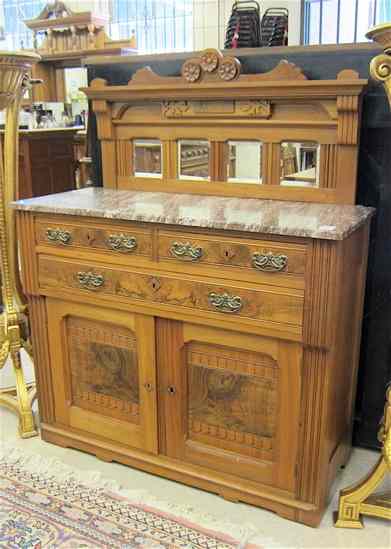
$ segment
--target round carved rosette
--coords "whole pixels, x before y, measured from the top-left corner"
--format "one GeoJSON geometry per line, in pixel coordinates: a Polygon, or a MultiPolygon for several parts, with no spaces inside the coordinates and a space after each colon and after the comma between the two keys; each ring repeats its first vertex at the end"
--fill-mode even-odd
{"type": "Polygon", "coordinates": [[[207,73],[211,73],[215,71],[218,66],[221,59],[222,59],[222,55],[215,50],[211,49],[204,51],[201,57],[200,64],[203,70],[207,73]]]}
{"type": "Polygon", "coordinates": [[[182,75],[185,80],[191,83],[193,83],[200,79],[201,73],[201,67],[199,63],[197,61],[193,60],[188,60],[183,64],[182,69],[182,75]]]}
{"type": "Polygon", "coordinates": [[[235,79],[240,73],[240,64],[238,60],[234,58],[230,57],[225,57],[221,62],[218,68],[218,74],[221,79],[225,81],[229,81],[235,79]]]}

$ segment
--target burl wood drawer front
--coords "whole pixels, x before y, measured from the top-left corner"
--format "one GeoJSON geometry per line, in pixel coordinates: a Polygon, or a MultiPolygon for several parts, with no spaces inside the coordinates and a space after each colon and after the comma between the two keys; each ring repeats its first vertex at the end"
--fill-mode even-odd
{"type": "Polygon", "coordinates": [[[303,287],[306,258],[306,246],[304,245],[262,240],[258,241],[238,238],[217,237],[190,233],[182,233],[166,231],[159,231],[158,256],[160,261],[168,261],[181,265],[181,269],[189,270],[199,266],[217,267],[218,276],[226,276],[230,278],[236,276],[256,282],[262,282],[294,287],[303,287]]]}
{"type": "Polygon", "coordinates": [[[37,244],[41,244],[53,246],[65,249],[80,248],[103,251],[120,256],[145,256],[150,258],[152,254],[152,238],[150,230],[139,227],[127,227],[111,225],[110,227],[98,224],[93,225],[63,222],[55,219],[47,219],[43,220],[36,220],[35,226],[36,240],[37,244]]]}
{"type": "Polygon", "coordinates": [[[39,256],[39,280],[41,289],[53,288],[57,290],[69,288],[78,290],[84,294],[89,293],[115,297],[115,301],[130,299],[189,309],[206,311],[224,317],[237,317],[258,322],[284,325],[285,330],[291,329],[295,333],[300,333],[303,316],[303,294],[298,290],[263,287],[255,289],[245,285],[223,285],[214,279],[209,283],[184,275],[179,277],[148,273],[141,270],[121,270],[96,265],[51,258],[47,256],[39,256]]]}

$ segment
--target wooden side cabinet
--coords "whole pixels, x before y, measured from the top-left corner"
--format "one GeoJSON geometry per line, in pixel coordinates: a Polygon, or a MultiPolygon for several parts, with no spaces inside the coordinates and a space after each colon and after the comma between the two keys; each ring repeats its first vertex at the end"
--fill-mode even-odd
{"type": "MultiPolygon", "coordinates": [[[[62,192],[75,189],[75,170],[74,139],[77,129],[69,128],[53,128],[49,129],[21,130],[19,134],[19,181],[17,193],[18,198],[26,198],[62,192]]],[[[4,138],[0,132],[0,139],[4,138]]]]}
{"type": "MultiPolygon", "coordinates": [[[[86,217],[29,211],[17,211],[23,269],[23,285],[29,301],[43,440],[88,451],[105,460],[119,462],[220,494],[226,499],[263,506],[287,518],[314,526],[319,523],[328,501],[328,494],[338,468],[348,461],[351,444],[351,429],[365,276],[369,217],[343,239],[331,240],[198,228],[89,217],[101,198],[116,201],[118,191],[82,190],[78,204],[70,197],[70,212],[81,207],[84,193],[93,195],[86,217]]],[[[40,204],[58,200],[51,196],[32,200],[40,204]]],[[[28,208],[29,201],[22,201],[19,208],[28,208]]]]}

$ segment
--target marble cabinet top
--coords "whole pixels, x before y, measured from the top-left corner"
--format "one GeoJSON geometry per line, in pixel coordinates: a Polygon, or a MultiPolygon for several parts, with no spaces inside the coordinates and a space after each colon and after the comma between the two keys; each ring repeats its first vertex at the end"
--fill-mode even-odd
{"type": "Polygon", "coordinates": [[[51,214],[59,214],[156,223],[193,227],[232,230],[333,240],[342,240],[363,224],[374,213],[374,209],[361,206],[324,204],[255,199],[236,198],[180,194],[105,189],[101,188],[88,188],[29,199],[25,199],[12,203],[13,209],[51,214]]]}

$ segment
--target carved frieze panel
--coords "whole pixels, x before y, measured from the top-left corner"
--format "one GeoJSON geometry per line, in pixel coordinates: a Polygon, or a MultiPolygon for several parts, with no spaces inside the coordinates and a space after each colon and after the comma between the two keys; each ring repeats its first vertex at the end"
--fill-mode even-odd
{"type": "Polygon", "coordinates": [[[226,101],[164,101],[162,104],[162,113],[165,118],[218,118],[235,117],[246,118],[258,118],[267,119],[271,117],[272,110],[270,101],[257,100],[237,101],[224,100],[226,101]]]}

